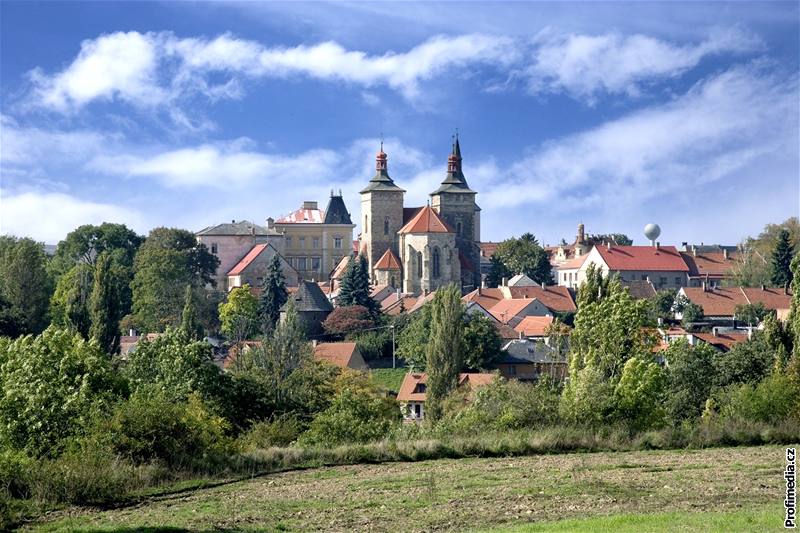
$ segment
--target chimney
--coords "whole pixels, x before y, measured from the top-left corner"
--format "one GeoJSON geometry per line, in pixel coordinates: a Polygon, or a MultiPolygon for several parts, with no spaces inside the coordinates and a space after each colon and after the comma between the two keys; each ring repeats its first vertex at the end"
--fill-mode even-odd
{"type": "Polygon", "coordinates": [[[608,250],[612,249],[611,248],[611,242],[609,241],[607,241],[606,244],[608,250]]]}
{"type": "Polygon", "coordinates": [[[477,292],[478,296],[480,296],[482,295],[483,283],[481,287],[478,287],[477,292]]]}
{"type": "Polygon", "coordinates": [[[723,257],[726,261],[729,257],[729,256],[727,248],[723,248],[723,257]]]}
{"type": "Polygon", "coordinates": [[[481,288],[485,289],[486,287],[486,282],[485,278],[482,278],[481,281],[481,288]]]}
{"type": "Polygon", "coordinates": [[[545,289],[545,283],[543,282],[541,282],[541,288],[544,289],[545,289]]]}
{"type": "Polygon", "coordinates": [[[505,277],[503,277],[501,281],[501,286],[505,287],[506,285],[507,287],[507,278],[505,277]]]}
{"type": "Polygon", "coordinates": [[[316,347],[318,344],[318,340],[314,339],[313,341],[312,339],[312,347],[316,347]]]}
{"type": "Polygon", "coordinates": [[[660,242],[656,242],[655,245],[656,249],[660,249],[660,242]]]}
{"type": "Polygon", "coordinates": [[[715,338],[716,337],[718,336],[718,327],[713,327],[712,330],[712,334],[715,338]]]}
{"type": "Polygon", "coordinates": [[[522,341],[523,335],[522,331],[519,331],[518,334],[518,339],[522,341]]]}
{"type": "Polygon", "coordinates": [[[692,245],[692,253],[693,257],[696,257],[697,255],[697,250],[696,246],[692,245]]]}
{"type": "Polygon", "coordinates": [[[703,292],[707,292],[707,288],[708,289],[706,281],[704,281],[703,280],[702,285],[703,292]]]}
{"type": "Polygon", "coordinates": [[[134,329],[129,329],[129,336],[137,336],[137,331],[134,329]]]}
{"type": "Polygon", "coordinates": [[[761,290],[764,291],[765,291],[766,288],[764,284],[761,284],[761,290]]]}
{"type": "Polygon", "coordinates": [[[272,217],[268,217],[270,218],[267,218],[267,226],[269,229],[273,229],[274,227],[274,220],[272,217]]]}

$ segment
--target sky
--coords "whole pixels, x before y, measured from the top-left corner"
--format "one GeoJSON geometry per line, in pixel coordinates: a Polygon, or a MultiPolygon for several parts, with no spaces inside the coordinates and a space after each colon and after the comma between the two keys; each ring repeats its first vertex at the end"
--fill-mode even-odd
{"type": "Polygon", "coordinates": [[[31,237],[53,245],[81,223],[122,222],[143,234],[160,225],[196,230],[233,219],[260,222],[292,212],[306,199],[325,205],[332,190],[341,191],[355,222],[361,219],[359,191],[374,174],[375,156],[383,137],[391,176],[406,192],[406,206],[422,205],[443,179],[454,132],[459,134],[465,175],[482,209],[482,241],[495,241],[531,231],[544,245],[573,240],[580,221],[589,233],[626,232],[638,245],[647,243],[641,229],[649,222],[659,223],[663,245],[685,242],[731,244],[800,212],[800,11],[798,2],[666,3],[483,3],[31,2],[2,1],[0,11],[0,233],[31,237]]]}

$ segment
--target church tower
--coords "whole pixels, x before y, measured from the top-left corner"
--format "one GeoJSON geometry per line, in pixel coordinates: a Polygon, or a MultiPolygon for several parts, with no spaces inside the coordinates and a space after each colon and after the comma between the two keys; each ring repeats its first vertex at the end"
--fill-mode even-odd
{"type": "Polygon", "coordinates": [[[462,290],[470,290],[480,286],[480,264],[479,253],[480,231],[480,209],[476,203],[476,191],[470,190],[462,170],[462,160],[459,140],[456,134],[451,153],[448,158],[448,167],[446,176],[440,187],[431,194],[431,205],[456,232],[456,246],[462,263],[461,274],[462,290]]]}
{"type": "Polygon", "coordinates": [[[388,174],[387,155],[383,150],[383,142],[381,147],[376,156],[376,173],[365,188],[360,191],[361,199],[361,221],[362,228],[360,242],[360,251],[366,258],[368,262],[370,275],[374,278],[374,267],[387,250],[391,250],[395,256],[399,256],[397,232],[403,225],[403,199],[405,190],[397,186],[388,174]]]}

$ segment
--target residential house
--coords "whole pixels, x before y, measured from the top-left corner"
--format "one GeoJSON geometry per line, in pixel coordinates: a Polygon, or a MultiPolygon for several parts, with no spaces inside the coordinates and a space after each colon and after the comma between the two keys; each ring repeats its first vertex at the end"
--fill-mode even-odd
{"type": "Polygon", "coordinates": [[[344,203],[341,193],[337,195],[332,192],[326,211],[320,210],[316,201],[305,201],[299,209],[276,220],[274,225],[276,229],[285,235],[285,248],[282,252],[286,259],[299,273],[302,279],[328,281],[331,273],[344,257],[351,255],[351,244],[355,227],[344,203]]]}
{"type": "Polygon", "coordinates": [[[207,227],[195,234],[198,242],[205,245],[208,249],[220,262],[214,277],[217,290],[228,290],[227,281],[228,273],[258,244],[269,244],[280,253],[284,250],[284,235],[274,227],[272,219],[267,219],[267,227],[260,226],[249,221],[238,221],[233,220],[229,223],[225,223],[207,227]]]}
{"type": "MultiPolygon", "coordinates": [[[[791,292],[783,289],[770,288],[714,287],[705,286],[700,288],[690,287],[682,288],[678,293],[702,308],[705,319],[713,321],[726,321],[734,319],[737,306],[760,303],[767,309],[774,310],[779,318],[787,316],[791,302],[791,292]]],[[[679,319],[683,317],[679,312],[675,317],[679,319]]]]}
{"type": "Polygon", "coordinates": [[[552,312],[536,298],[514,298],[502,300],[489,309],[492,316],[501,323],[514,328],[526,317],[531,316],[545,316],[552,315],[552,312]]]}
{"type": "Polygon", "coordinates": [[[648,299],[653,298],[658,294],[652,282],[648,279],[644,280],[635,280],[627,281],[622,283],[623,287],[628,288],[630,295],[635,299],[648,299]]]}
{"type": "Polygon", "coordinates": [[[318,343],[314,345],[314,359],[326,362],[339,367],[365,371],[368,367],[355,342],[331,342],[327,343],[318,343]]]}
{"type": "Polygon", "coordinates": [[[494,364],[504,378],[528,381],[536,381],[543,376],[549,376],[558,381],[564,380],[567,375],[567,368],[566,349],[562,353],[541,341],[537,341],[525,338],[511,340],[504,344],[502,358],[494,364]]]}
{"type": "Polygon", "coordinates": [[[261,287],[263,281],[266,276],[273,258],[277,256],[279,259],[286,286],[298,286],[300,278],[299,274],[270,243],[255,245],[227,274],[227,290],[247,284],[254,288],[261,287]]]}
{"type": "Polygon", "coordinates": [[[690,250],[680,252],[689,269],[689,287],[700,287],[704,284],[711,287],[720,287],[723,281],[732,279],[734,267],[740,254],[736,247],[704,247],[700,248],[693,245],[690,250]]]}
{"type": "Polygon", "coordinates": [[[520,321],[513,329],[518,332],[520,336],[532,340],[545,340],[549,335],[549,330],[553,323],[554,318],[551,316],[527,316],[520,321]]]}
{"type": "MultiPolygon", "coordinates": [[[[424,420],[425,414],[425,405],[427,385],[427,373],[409,373],[405,375],[396,399],[400,404],[405,422],[418,422],[424,420]]],[[[496,377],[494,373],[460,373],[457,386],[473,391],[479,387],[491,384],[496,377]]]]}
{"type": "Polygon", "coordinates": [[[692,345],[701,342],[709,344],[719,351],[726,352],[730,350],[735,344],[747,341],[752,335],[751,331],[720,331],[715,327],[711,333],[692,333],[693,340],[692,345]]]}
{"type": "Polygon", "coordinates": [[[577,308],[573,294],[569,288],[561,286],[551,286],[535,284],[526,286],[501,286],[499,288],[505,299],[522,299],[527,298],[536,299],[549,310],[551,314],[576,312],[577,308]]]}

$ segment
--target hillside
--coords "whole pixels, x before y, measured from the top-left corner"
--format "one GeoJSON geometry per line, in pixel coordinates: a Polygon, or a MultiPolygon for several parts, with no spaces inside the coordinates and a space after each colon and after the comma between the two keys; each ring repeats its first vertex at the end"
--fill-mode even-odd
{"type": "Polygon", "coordinates": [[[779,529],[781,519],[783,446],[766,446],[696,450],[569,454],[489,459],[480,458],[334,467],[282,473],[190,492],[157,497],[130,507],[102,511],[74,508],[50,515],[49,522],[29,525],[33,529],[52,531],[100,531],[168,527],[190,530],[232,529],[237,530],[409,531],[428,530],[487,530],[510,527],[515,531],[525,531],[535,521],[534,531],[619,528],[670,531],[683,524],[682,531],[779,529]],[[563,519],[579,520],[574,522],[551,523],[563,519]]]}

